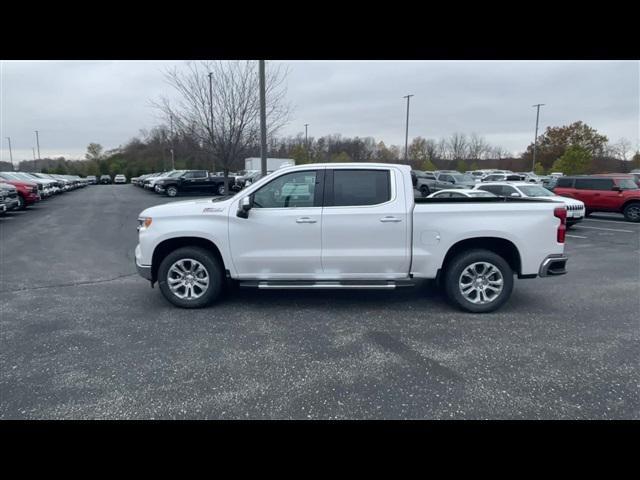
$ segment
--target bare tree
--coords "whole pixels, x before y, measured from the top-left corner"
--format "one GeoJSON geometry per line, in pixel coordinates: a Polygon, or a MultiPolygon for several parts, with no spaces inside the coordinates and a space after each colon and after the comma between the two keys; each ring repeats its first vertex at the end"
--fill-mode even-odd
{"type": "Polygon", "coordinates": [[[484,138],[475,133],[473,133],[470,138],[468,144],[468,154],[469,158],[475,160],[482,159],[486,158],[487,154],[490,152],[491,148],[484,138]]]}
{"type": "Polygon", "coordinates": [[[624,138],[620,138],[618,142],[613,145],[613,151],[615,155],[618,159],[623,161],[627,161],[628,157],[632,151],[632,147],[631,143],[628,139],[624,138]]]}
{"type": "MultiPolygon", "coordinates": [[[[186,132],[202,141],[210,150],[214,169],[216,160],[221,165],[224,172],[225,191],[228,191],[228,172],[238,168],[238,161],[259,141],[260,122],[259,81],[256,61],[203,61],[201,62],[189,62],[184,70],[175,68],[166,72],[165,77],[168,84],[173,87],[177,94],[177,99],[173,100],[164,97],[152,104],[161,111],[167,119],[173,118],[174,129],[178,132],[186,132]],[[210,87],[209,75],[211,75],[211,92],[210,87]]],[[[278,130],[289,121],[290,107],[285,100],[286,90],[285,81],[288,73],[286,69],[277,66],[266,71],[267,125],[268,137],[273,137],[278,130]]]]}
{"type": "Polygon", "coordinates": [[[468,157],[469,145],[465,134],[457,133],[452,134],[447,143],[449,153],[452,160],[456,160],[465,159],[468,157]]]}

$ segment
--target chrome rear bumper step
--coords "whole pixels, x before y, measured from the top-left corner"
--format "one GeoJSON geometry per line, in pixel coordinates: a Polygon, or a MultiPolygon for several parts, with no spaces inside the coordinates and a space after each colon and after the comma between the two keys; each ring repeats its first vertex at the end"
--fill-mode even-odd
{"type": "Polygon", "coordinates": [[[240,287],[256,287],[260,289],[387,289],[393,289],[403,286],[413,286],[413,282],[379,281],[342,281],[301,281],[297,282],[287,281],[244,281],[240,282],[240,287]]]}

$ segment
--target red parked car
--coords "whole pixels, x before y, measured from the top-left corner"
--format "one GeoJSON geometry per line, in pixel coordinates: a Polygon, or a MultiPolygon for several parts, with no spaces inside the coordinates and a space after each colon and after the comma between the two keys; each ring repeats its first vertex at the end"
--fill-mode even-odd
{"type": "Polygon", "coordinates": [[[604,212],[614,212],[623,213],[627,221],[640,222],[640,189],[633,179],[624,174],[617,175],[607,174],[608,175],[572,176],[559,177],[553,192],[559,195],[577,199],[585,203],[586,215],[597,211],[604,212]]]}
{"type": "Polygon", "coordinates": [[[15,186],[17,190],[19,203],[17,209],[23,209],[41,200],[39,193],[37,184],[25,181],[20,181],[9,178],[6,178],[0,175],[0,180],[5,183],[15,186]]]}

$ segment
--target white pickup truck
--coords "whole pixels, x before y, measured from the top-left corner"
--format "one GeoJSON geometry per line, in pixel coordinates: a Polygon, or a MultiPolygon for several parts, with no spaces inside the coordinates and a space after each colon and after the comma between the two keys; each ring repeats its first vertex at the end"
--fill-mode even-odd
{"type": "Polygon", "coordinates": [[[139,243],[135,251],[135,262],[140,275],[158,285],[167,300],[179,307],[196,308],[209,305],[219,297],[224,283],[232,279],[244,286],[273,289],[390,289],[414,283],[416,279],[437,279],[453,303],[469,312],[487,312],[495,310],[507,301],[513,289],[514,277],[531,278],[565,274],[567,259],[563,252],[567,210],[564,204],[519,198],[477,198],[415,199],[409,166],[371,163],[305,164],[280,169],[231,197],[202,198],[165,204],[146,209],[138,216],[139,243]]]}

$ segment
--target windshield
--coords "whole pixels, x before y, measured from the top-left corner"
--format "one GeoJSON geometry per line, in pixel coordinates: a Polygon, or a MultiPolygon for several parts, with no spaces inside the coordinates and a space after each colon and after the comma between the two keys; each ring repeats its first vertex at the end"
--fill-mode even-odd
{"type": "Polygon", "coordinates": [[[474,180],[472,176],[468,175],[451,175],[456,181],[457,182],[474,182],[474,180]]]}
{"type": "Polygon", "coordinates": [[[536,197],[555,196],[555,194],[543,187],[536,185],[528,185],[526,186],[519,186],[518,188],[522,191],[525,196],[530,197],[536,197]]]}
{"type": "Polygon", "coordinates": [[[626,179],[619,179],[618,182],[618,186],[622,189],[637,189],[639,188],[635,182],[633,180],[624,178],[626,179]]]}
{"type": "Polygon", "coordinates": [[[186,171],[182,170],[179,170],[181,171],[175,171],[170,173],[165,176],[167,177],[175,177],[180,175],[186,171]]]}

